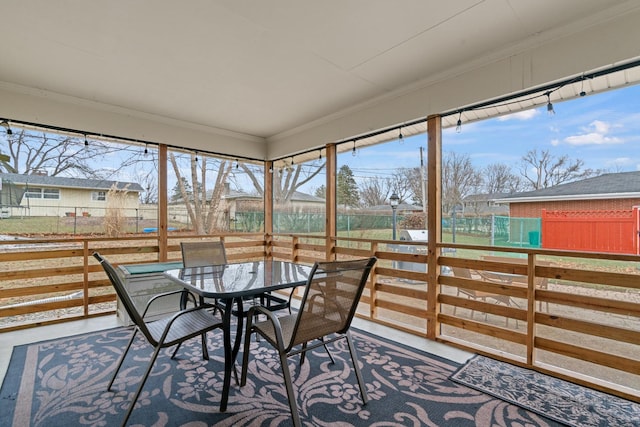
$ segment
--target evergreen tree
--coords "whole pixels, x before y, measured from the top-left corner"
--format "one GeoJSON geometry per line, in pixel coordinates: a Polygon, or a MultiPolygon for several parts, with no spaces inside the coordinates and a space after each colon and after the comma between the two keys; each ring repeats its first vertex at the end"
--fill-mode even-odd
{"type": "Polygon", "coordinates": [[[193,192],[192,187],[188,180],[184,177],[180,177],[179,181],[177,182],[172,190],[172,193],[170,199],[171,202],[175,202],[179,201],[183,198],[182,194],[181,183],[184,189],[184,194],[188,195],[189,200],[193,197],[193,192]]]}
{"type": "Polygon", "coordinates": [[[326,189],[325,185],[322,185],[316,189],[314,195],[319,198],[326,199],[326,189]]]}
{"type": "Polygon", "coordinates": [[[338,172],[337,177],[337,204],[347,207],[358,207],[360,203],[360,198],[357,184],[354,178],[352,170],[350,169],[348,165],[343,165],[338,172]]]}

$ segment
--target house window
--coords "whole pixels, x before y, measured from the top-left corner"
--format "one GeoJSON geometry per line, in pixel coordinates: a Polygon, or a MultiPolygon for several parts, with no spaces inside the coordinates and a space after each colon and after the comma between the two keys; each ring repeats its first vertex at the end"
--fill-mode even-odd
{"type": "Polygon", "coordinates": [[[27,188],[24,196],[31,199],[60,199],[60,190],[58,189],[29,188],[27,188]]]}
{"type": "Polygon", "coordinates": [[[40,188],[27,188],[24,195],[26,198],[35,199],[41,199],[42,197],[42,189],[40,188]]]}
{"type": "Polygon", "coordinates": [[[95,201],[106,201],[106,192],[104,191],[95,191],[93,192],[92,193],[92,200],[95,201]]]}
{"type": "Polygon", "coordinates": [[[60,190],[58,189],[43,189],[43,198],[46,199],[60,199],[60,190]]]}

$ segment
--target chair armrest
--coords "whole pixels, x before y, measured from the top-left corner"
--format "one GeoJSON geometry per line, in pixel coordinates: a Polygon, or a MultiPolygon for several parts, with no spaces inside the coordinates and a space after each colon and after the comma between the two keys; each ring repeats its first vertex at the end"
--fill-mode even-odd
{"type": "Polygon", "coordinates": [[[153,303],[159,299],[177,294],[187,293],[187,299],[189,296],[193,298],[194,305],[197,305],[195,297],[192,293],[184,289],[177,289],[179,290],[170,291],[158,294],[153,296],[147,303],[143,312],[142,317],[144,318],[147,312],[153,303]]]}
{"type": "Polygon", "coordinates": [[[257,314],[263,314],[271,321],[275,324],[276,323],[279,325],[278,315],[277,317],[269,308],[259,305],[253,305],[249,310],[247,314],[248,318],[254,319],[257,314]]]}
{"type": "Polygon", "coordinates": [[[277,345],[280,349],[284,349],[285,347],[284,341],[282,333],[282,328],[278,316],[266,307],[260,306],[253,306],[249,311],[247,315],[248,320],[246,329],[245,340],[250,335],[250,331],[254,320],[257,314],[261,314],[266,316],[269,322],[271,322],[273,326],[277,345]]]}
{"type": "Polygon", "coordinates": [[[262,305],[273,311],[285,309],[290,306],[292,294],[289,295],[289,298],[286,298],[269,293],[264,293],[259,296],[262,305]]]}
{"type": "Polygon", "coordinates": [[[513,277],[506,277],[496,274],[494,274],[490,272],[476,271],[476,272],[481,278],[491,282],[505,284],[509,284],[513,281],[513,277]]]}

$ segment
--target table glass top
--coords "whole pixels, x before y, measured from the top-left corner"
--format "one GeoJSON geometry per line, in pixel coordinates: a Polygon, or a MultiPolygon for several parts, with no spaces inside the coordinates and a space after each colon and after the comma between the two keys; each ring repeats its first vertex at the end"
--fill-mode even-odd
{"type": "Polygon", "coordinates": [[[252,295],[266,291],[296,286],[306,283],[312,268],[311,266],[296,264],[283,261],[268,260],[212,266],[174,269],[165,271],[165,276],[204,297],[222,298],[237,297],[252,295]]]}

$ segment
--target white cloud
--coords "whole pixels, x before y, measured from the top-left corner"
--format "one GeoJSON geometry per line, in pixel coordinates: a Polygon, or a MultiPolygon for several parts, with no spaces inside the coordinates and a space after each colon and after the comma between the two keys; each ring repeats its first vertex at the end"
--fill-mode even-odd
{"type": "Polygon", "coordinates": [[[532,119],[539,114],[539,109],[528,109],[530,110],[525,110],[502,116],[497,119],[500,121],[506,121],[514,119],[523,121],[532,119]]]}
{"type": "Polygon", "coordinates": [[[610,124],[599,120],[595,120],[588,127],[583,129],[584,133],[567,137],[563,140],[568,144],[577,146],[586,145],[604,145],[619,144],[624,141],[620,138],[612,136],[607,136],[611,128],[610,124]]]}
{"type": "Polygon", "coordinates": [[[591,125],[595,128],[596,132],[604,134],[608,132],[611,126],[607,123],[597,120],[591,123],[591,125]]]}
{"type": "Polygon", "coordinates": [[[561,142],[557,139],[552,139],[551,141],[551,145],[554,146],[558,146],[560,143],[561,142]]]}

